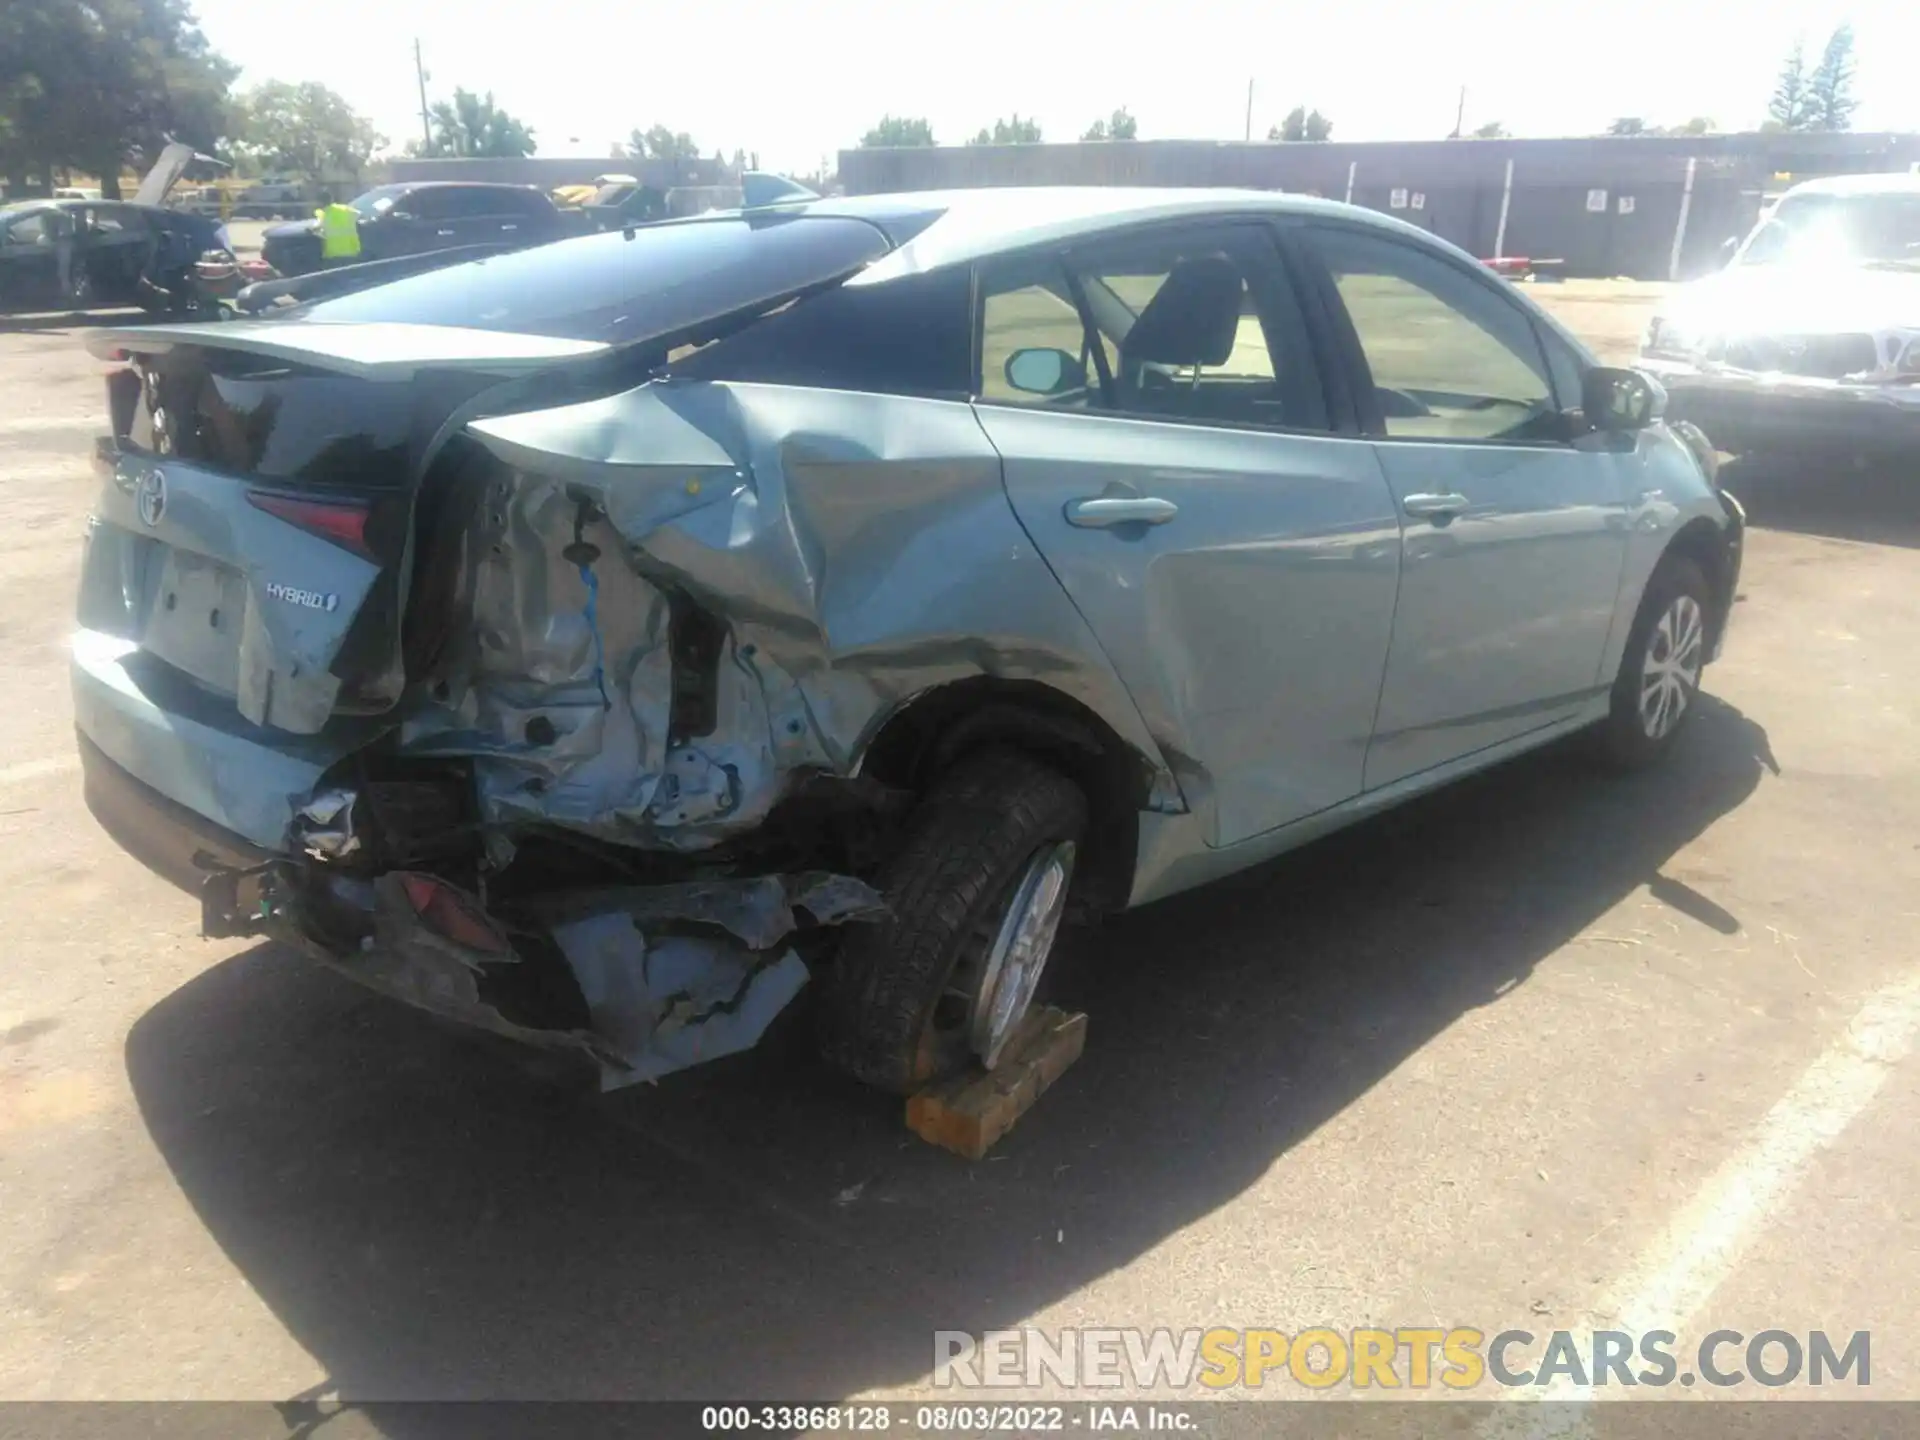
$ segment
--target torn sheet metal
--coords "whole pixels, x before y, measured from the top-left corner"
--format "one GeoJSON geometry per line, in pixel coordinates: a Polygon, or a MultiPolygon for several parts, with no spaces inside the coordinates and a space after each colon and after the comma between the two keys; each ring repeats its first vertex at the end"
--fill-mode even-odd
{"type": "Polygon", "coordinates": [[[808,980],[806,965],[786,942],[797,924],[796,908],[822,925],[884,914],[882,898],[861,880],[834,875],[769,876],[602,890],[540,900],[528,918],[550,935],[579,987],[588,1018],[585,1025],[563,1029],[518,1019],[488,998],[489,980],[500,967],[532,963],[515,944],[514,932],[474,896],[436,876],[393,870],[369,882],[329,876],[330,898],[371,914],[371,930],[356,953],[336,954],[312,939],[312,927],[296,925],[303,948],[358,982],[431,1013],[543,1048],[574,1050],[598,1062],[604,1091],[647,1080],[752,1047],[808,980]]]}
{"type": "Polygon", "coordinates": [[[461,542],[467,558],[457,602],[469,615],[440,669],[444,698],[413,706],[400,735],[405,753],[472,756],[483,819],[499,824],[552,823],[643,848],[699,851],[757,827],[801,773],[856,774],[864,746],[898,708],[944,684],[985,676],[1041,682],[1104,717],[1137,752],[1150,808],[1185,809],[1177,780],[1084,622],[1033,550],[1004,497],[998,457],[966,407],[767,387],[656,382],[601,401],[473,422],[469,431],[507,465],[490,482],[461,542]],[[713,688],[714,722],[700,734],[674,735],[670,595],[716,618],[724,631],[713,688]]]}

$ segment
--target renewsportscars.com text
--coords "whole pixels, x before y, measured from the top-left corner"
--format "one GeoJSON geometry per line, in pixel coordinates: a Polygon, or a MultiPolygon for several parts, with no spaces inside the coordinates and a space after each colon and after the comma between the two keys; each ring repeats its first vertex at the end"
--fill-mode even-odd
{"type": "Polygon", "coordinates": [[[1302,1330],[1292,1335],[1272,1329],[1147,1330],[1116,1328],[935,1332],[932,1384],[941,1389],[1038,1388],[1232,1391],[1295,1384],[1309,1389],[1470,1390],[1480,1387],[1694,1387],[1871,1385],[1871,1332],[1855,1330],[1836,1339],[1824,1331],[1715,1331],[1686,1344],[1673,1331],[1487,1331],[1465,1326],[1302,1330]]]}

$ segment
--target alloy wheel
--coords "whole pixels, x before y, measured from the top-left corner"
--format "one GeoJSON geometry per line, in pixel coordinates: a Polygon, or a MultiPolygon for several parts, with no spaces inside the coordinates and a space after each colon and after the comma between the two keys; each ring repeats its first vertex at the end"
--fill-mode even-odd
{"type": "Polygon", "coordinates": [[[1640,680],[1639,714],[1645,735],[1656,742],[1672,732],[1690,704],[1699,683],[1704,657],[1704,619],[1700,604],[1691,594],[1676,595],[1649,634],[1640,680]]]}
{"type": "Polygon", "coordinates": [[[989,1070],[998,1062],[1020,1021],[1027,1013],[1052,950],[1064,912],[1077,849],[1071,840],[1042,847],[1031,859],[1020,878],[980,972],[972,997],[970,1047],[989,1070]]]}

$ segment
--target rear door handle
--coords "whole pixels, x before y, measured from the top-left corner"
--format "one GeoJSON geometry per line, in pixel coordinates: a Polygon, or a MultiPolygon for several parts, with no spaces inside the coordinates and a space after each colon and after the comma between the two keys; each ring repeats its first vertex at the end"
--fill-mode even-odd
{"type": "Polygon", "coordinates": [[[506,223],[501,226],[501,230],[510,232],[518,230],[518,225],[513,223],[506,223]]]}
{"type": "Polygon", "coordinates": [[[436,231],[437,235],[442,237],[455,235],[455,230],[450,228],[443,228],[436,231]]]}
{"type": "Polygon", "coordinates": [[[1083,528],[1106,528],[1133,523],[1155,525],[1167,523],[1177,515],[1178,507],[1173,502],[1157,497],[1099,497],[1069,501],[1065,507],[1065,516],[1070,524],[1083,528]]]}
{"type": "Polygon", "coordinates": [[[1401,502],[1403,510],[1410,516],[1439,520],[1450,519],[1466,511],[1471,505],[1467,497],[1458,493],[1443,493],[1419,493],[1405,496],[1401,502]]]}

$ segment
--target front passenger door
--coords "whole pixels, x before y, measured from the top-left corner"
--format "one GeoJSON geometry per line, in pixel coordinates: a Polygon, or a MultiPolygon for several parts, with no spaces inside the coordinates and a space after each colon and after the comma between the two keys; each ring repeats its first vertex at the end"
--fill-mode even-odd
{"type": "Polygon", "coordinates": [[[1391,650],[1364,779],[1370,790],[1571,717],[1607,688],[1600,671],[1626,558],[1628,463],[1603,435],[1576,436],[1568,412],[1579,398],[1556,395],[1535,324],[1500,281],[1435,249],[1370,229],[1320,223],[1304,232],[1306,248],[1323,265],[1331,302],[1352,324],[1350,357],[1377,452],[1402,516],[1402,575],[1391,650]]]}

